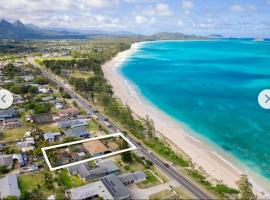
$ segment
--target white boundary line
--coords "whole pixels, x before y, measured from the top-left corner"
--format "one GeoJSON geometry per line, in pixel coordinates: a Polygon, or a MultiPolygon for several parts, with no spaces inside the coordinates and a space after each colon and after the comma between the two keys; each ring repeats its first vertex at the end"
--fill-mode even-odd
{"type": "Polygon", "coordinates": [[[76,165],[81,164],[86,162],[103,158],[126,152],[129,151],[137,149],[138,148],[121,133],[119,132],[117,133],[108,135],[100,136],[92,138],[76,141],[62,144],[45,147],[41,149],[44,156],[45,160],[51,171],[60,169],[76,165]],[[101,139],[113,137],[116,137],[119,136],[123,138],[130,146],[129,148],[115,152],[110,153],[103,155],[90,158],[72,163],[56,167],[52,167],[50,162],[47,156],[46,151],[47,150],[62,147],[68,146],[76,144],[79,144],[90,141],[101,139]]]}

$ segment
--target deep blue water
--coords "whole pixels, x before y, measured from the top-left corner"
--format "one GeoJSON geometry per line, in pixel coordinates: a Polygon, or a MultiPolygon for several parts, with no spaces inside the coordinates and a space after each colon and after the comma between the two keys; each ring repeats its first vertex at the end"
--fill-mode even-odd
{"type": "Polygon", "coordinates": [[[259,107],[257,100],[258,93],[262,90],[270,87],[270,41],[260,42],[255,42],[248,40],[217,40],[213,41],[165,42],[163,41],[158,42],[144,43],[140,47],[123,65],[121,72],[124,76],[138,87],[143,96],[155,105],[173,117],[179,120],[191,128],[198,134],[208,139],[243,162],[247,166],[254,169],[262,175],[270,179],[270,110],[265,110],[259,107]]]}

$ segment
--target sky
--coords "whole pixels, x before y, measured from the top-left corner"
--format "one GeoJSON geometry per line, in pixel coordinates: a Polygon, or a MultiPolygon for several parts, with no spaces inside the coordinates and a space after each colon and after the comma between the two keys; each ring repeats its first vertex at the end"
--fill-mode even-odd
{"type": "Polygon", "coordinates": [[[25,23],[30,23],[41,27],[60,28],[65,28],[77,30],[95,30],[118,31],[126,31],[144,34],[150,34],[158,32],[180,32],[188,34],[204,35],[215,34],[220,34],[224,36],[239,37],[266,37],[270,38],[270,0],[7,0],[9,1],[0,0],[0,19],[5,19],[11,21],[18,19],[25,23]]]}

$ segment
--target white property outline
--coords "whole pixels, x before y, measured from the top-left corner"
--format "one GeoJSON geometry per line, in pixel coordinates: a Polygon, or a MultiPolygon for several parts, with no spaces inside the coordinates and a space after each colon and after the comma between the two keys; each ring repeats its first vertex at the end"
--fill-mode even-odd
{"type": "Polygon", "coordinates": [[[67,143],[45,147],[41,149],[44,156],[46,162],[49,167],[50,171],[52,171],[68,167],[84,163],[90,161],[99,159],[111,156],[129,151],[134,150],[138,149],[137,148],[132,142],[121,133],[120,132],[118,133],[101,136],[91,138],[77,141],[67,143]],[[103,139],[111,137],[118,137],[116,136],[120,136],[132,147],[126,148],[128,149],[121,150],[103,155],[90,158],[72,163],[67,164],[56,167],[52,167],[50,162],[47,156],[46,151],[47,150],[62,147],[83,143],[95,140],[103,139]]]}

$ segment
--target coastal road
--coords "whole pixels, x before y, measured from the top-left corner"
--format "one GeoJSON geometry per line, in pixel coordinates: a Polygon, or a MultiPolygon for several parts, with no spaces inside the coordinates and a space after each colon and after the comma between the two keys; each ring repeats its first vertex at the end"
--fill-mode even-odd
{"type": "MultiPolygon", "coordinates": [[[[127,136],[128,138],[138,149],[146,158],[152,161],[154,165],[155,165],[160,169],[165,172],[186,188],[190,192],[199,199],[213,199],[213,197],[191,181],[183,174],[179,171],[173,168],[172,166],[164,165],[164,162],[157,156],[147,149],[135,139],[133,137],[127,136]]],[[[46,70],[42,68],[36,64],[33,58],[27,58],[27,61],[34,66],[40,69],[43,76],[45,77],[64,89],[69,95],[79,103],[87,110],[88,114],[95,115],[98,120],[105,126],[109,129],[111,133],[124,132],[118,126],[111,122],[104,116],[96,110],[82,97],[76,92],[59,80],[53,75],[46,70]]]]}

